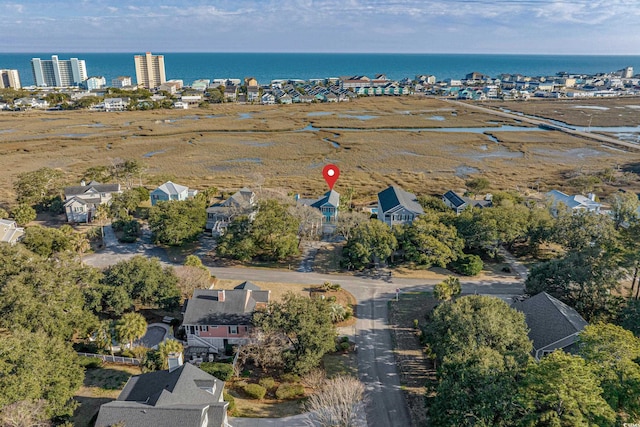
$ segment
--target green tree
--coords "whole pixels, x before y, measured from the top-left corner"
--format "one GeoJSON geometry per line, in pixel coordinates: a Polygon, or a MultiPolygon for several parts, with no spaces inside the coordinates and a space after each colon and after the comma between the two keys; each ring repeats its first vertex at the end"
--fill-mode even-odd
{"type": "Polygon", "coordinates": [[[439,300],[444,301],[448,301],[453,297],[459,295],[461,291],[461,285],[459,279],[452,276],[450,276],[441,282],[435,285],[434,290],[434,296],[439,300]]]}
{"type": "Polygon", "coordinates": [[[571,252],[594,248],[605,251],[610,251],[617,246],[619,236],[615,229],[614,221],[607,215],[602,215],[590,212],[581,212],[574,214],[570,212],[560,213],[554,227],[552,240],[563,246],[567,252],[571,252]]]}
{"type": "Polygon", "coordinates": [[[396,235],[399,247],[403,252],[404,258],[408,261],[428,267],[437,266],[444,268],[450,262],[456,260],[461,253],[464,246],[464,241],[458,236],[457,231],[453,226],[448,226],[440,222],[437,214],[427,212],[423,215],[417,218],[411,223],[396,229],[396,235]]]}
{"type": "Polygon", "coordinates": [[[142,256],[135,256],[128,260],[122,261],[106,269],[102,282],[105,287],[103,301],[103,306],[114,311],[114,313],[119,314],[127,310],[135,303],[153,307],[157,307],[170,309],[176,307],[180,298],[180,292],[177,286],[178,279],[171,267],[163,267],[157,258],[146,258],[142,256]]]}
{"type": "Polygon", "coordinates": [[[97,328],[95,332],[95,341],[99,348],[105,350],[109,350],[110,354],[113,355],[113,341],[115,337],[115,322],[111,320],[104,320],[99,323],[97,328]]]}
{"type": "Polygon", "coordinates": [[[259,202],[258,212],[252,224],[250,233],[256,249],[256,255],[262,259],[270,261],[283,260],[298,253],[298,241],[299,221],[292,215],[288,211],[286,206],[276,200],[270,199],[259,202]]]}
{"type": "Polygon", "coordinates": [[[46,402],[45,407],[45,413],[47,418],[71,416],[77,404],[72,398],[82,384],[84,377],[83,369],[76,363],[77,355],[70,345],[59,338],[49,336],[42,332],[14,331],[16,333],[0,332],[0,408],[21,401],[36,401],[42,399],[46,402]]]}
{"type": "Polygon", "coordinates": [[[452,262],[448,267],[452,270],[460,274],[467,276],[474,276],[481,272],[484,266],[482,259],[479,256],[470,254],[462,254],[458,259],[452,262]]]}
{"type": "Polygon", "coordinates": [[[431,425],[438,427],[453,427],[468,426],[481,427],[514,426],[513,421],[517,416],[517,406],[515,400],[516,385],[523,367],[513,358],[505,356],[495,349],[483,345],[470,353],[452,354],[445,358],[438,371],[438,383],[429,390],[436,393],[428,395],[427,402],[431,425]]]}
{"type": "Polygon", "coordinates": [[[226,229],[225,233],[218,239],[218,244],[216,248],[217,255],[226,258],[234,259],[245,262],[250,260],[256,255],[257,250],[250,232],[252,225],[250,219],[246,216],[241,216],[233,219],[226,229]]]}
{"type": "Polygon", "coordinates": [[[424,332],[427,343],[439,360],[438,382],[432,389],[435,393],[428,401],[433,426],[509,426],[516,413],[514,397],[518,378],[530,357],[532,345],[527,336],[527,329],[523,314],[513,309],[501,299],[485,296],[463,296],[452,302],[444,302],[433,311],[430,322],[424,332]]]}
{"type": "Polygon", "coordinates": [[[13,186],[17,196],[18,203],[32,206],[37,205],[46,208],[51,199],[60,194],[63,174],[61,171],[45,167],[34,171],[19,174],[13,186]]]}
{"type": "Polygon", "coordinates": [[[373,220],[360,224],[352,230],[352,237],[347,242],[343,250],[343,258],[341,262],[344,267],[351,269],[362,269],[378,260],[383,262],[387,260],[396,249],[398,245],[396,237],[390,228],[385,224],[378,220],[373,220]]]}
{"type": "Polygon", "coordinates": [[[466,186],[471,192],[476,194],[482,192],[486,191],[490,187],[490,183],[488,179],[483,177],[478,177],[466,181],[465,184],[466,186]]]}
{"type": "Polygon", "coordinates": [[[447,207],[442,198],[432,196],[424,195],[417,198],[418,202],[423,208],[426,212],[430,211],[440,213],[449,213],[453,211],[448,207],[447,207]]]}
{"type": "Polygon", "coordinates": [[[612,324],[595,324],[586,326],[579,336],[579,353],[587,362],[592,364],[594,373],[598,378],[603,391],[603,397],[612,408],[617,412],[624,422],[633,422],[640,417],[640,366],[638,362],[640,355],[640,338],[634,336],[632,332],[612,324]]]}
{"type": "Polygon", "coordinates": [[[22,242],[28,249],[47,259],[56,253],[72,249],[73,245],[72,244],[71,238],[59,229],[37,226],[29,227],[25,230],[25,235],[22,242]]]}
{"type": "Polygon", "coordinates": [[[36,219],[36,211],[30,206],[26,204],[20,204],[12,210],[12,216],[18,225],[23,226],[36,219]]]}
{"type": "Polygon", "coordinates": [[[330,306],[326,300],[305,298],[292,293],[286,293],[281,302],[271,303],[267,310],[255,312],[253,318],[254,325],[267,333],[277,333],[285,336],[290,347],[282,349],[286,369],[299,374],[303,374],[318,366],[323,355],[335,347],[334,340],[336,332],[331,320],[330,306]]]}
{"type": "Polygon", "coordinates": [[[160,369],[168,369],[168,357],[170,353],[182,353],[184,349],[182,344],[178,340],[169,339],[162,342],[158,345],[158,351],[160,355],[160,358],[162,362],[160,369]]]}
{"type": "Polygon", "coordinates": [[[133,342],[138,339],[142,338],[146,332],[147,324],[143,316],[134,312],[130,312],[122,315],[122,317],[115,323],[115,331],[117,338],[120,342],[126,342],[129,344],[129,348],[133,348],[133,342]]]}
{"type": "Polygon", "coordinates": [[[0,219],[5,219],[9,217],[9,213],[5,210],[6,209],[0,208],[0,219]]]}
{"type": "Polygon", "coordinates": [[[621,301],[620,297],[614,295],[619,286],[619,280],[623,272],[619,267],[619,260],[613,258],[614,252],[600,252],[596,247],[591,249],[568,253],[565,257],[537,264],[531,269],[525,283],[525,288],[527,293],[534,295],[544,291],[550,294],[576,309],[585,319],[590,320],[598,316],[605,318],[613,316],[618,312],[621,301]]]}
{"type": "Polygon", "coordinates": [[[188,266],[200,268],[208,271],[206,267],[203,265],[202,261],[198,256],[194,255],[188,255],[185,259],[184,263],[183,264],[184,266],[188,266]]]}
{"type": "Polygon", "coordinates": [[[146,200],[149,198],[143,199],[143,194],[135,188],[126,190],[119,194],[114,194],[112,198],[111,203],[109,206],[109,216],[114,219],[119,220],[130,220],[141,202],[146,200]]]}
{"type": "Polygon", "coordinates": [[[470,354],[475,350],[482,347],[488,347],[497,351],[501,354],[523,362],[528,360],[532,345],[527,336],[527,328],[524,318],[524,314],[513,309],[506,303],[498,298],[485,296],[470,295],[461,297],[452,302],[441,304],[433,311],[431,321],[425,332],[425,338],[440,361],[449,356],[459,354],[470,354]]]}
{"type": "Polygon", "coordinates": [[[627,300],[625,305],[621,311],[618,318],[618,323],[624,328],[628,330],[633,332],[635,336],[640,337],[640,301],[636,300],[627,300]]]}
{"type": "Polygon", "coordinates": [[[34,331],[42,331],[50,336],[70,339],[75,335],[84,337],[95,322],[95,317],[85,309],[84,289],[96,286],[97,274],[93,268],[82,266],[72,257],[58,256],[55,260],[51,261],[19,248],[0,248],[0,261],[12,260],[9,264],[17,264],[12,267],[0,264],[0,327],[12,329],[18,328],[34,331]]]}
{"type": "Polygon", "coordinates": [[[524,411],[524,415],[519,425],[526,427],[534,427],[613,426],[615,422],[615,413],[602,397],[602,389],[596,376],[585,360],[578,356],[570,355],[560,351],[556,351],[541,359],[539,363],[530,363],[519,388],[518,399],[524,411]]]}
{"type": "Polygon", "coordinates": [[[155,241],[164,244],[172,246],[177,246],[181,245],[186,241],[194,240],[204,229],[206,222],[206,206],[204,202],[198,199],[190,199],[183,201],[178,201],[160,202],[154,206],[149,211],[149,226],[153,233],[155,241]]]}
{"type": "Polygon", "coordinates": [[[638,209],[640,206],[640,200],[634,192],[616,192],[612,198],[611,203],[611,211],[612,217],[615,227],[619,229],[622,225],[627,225],[632,222],[638,220],[638,209]]]}

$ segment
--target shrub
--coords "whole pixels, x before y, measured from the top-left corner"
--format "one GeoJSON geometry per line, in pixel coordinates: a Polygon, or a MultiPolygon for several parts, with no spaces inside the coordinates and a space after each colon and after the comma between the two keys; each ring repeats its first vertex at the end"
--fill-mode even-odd
{"type": "Polygon", "coordinates": [[[224,381],[228,381],[232,379],[234,374],[232,365],[224,363],[214,362],[204,362],[200,364],[200,369],[224,381]]]}
{"type": "Polygon", "coordinates": [[[276,393],[276,397],[280,400],[293,399],[299,397],[304,396],[305,392],[304,388],[301,384],[297,384],[283,383],[277,388],[276,393]]]}
{"type": "Polygon", "coordinates": [[[266,378],[262,378],[259,380],[259,384],[268,390],[274,388],[275,386],[275,380],[271,377],[264,377],[266,378]]]}
{"type": "Polygon", "coordinates": [[[93,357],[79,356],[77,360],[79,365],[85,368],[86,369],[94,369],[101,368],[103,364],[103,363],[102,359],[93,357]]]}
{"type": "Polygon", "coordinates": [[[300,377],[298,375],[291,373],[286,373],[282,375],[281,378],[283,382],[288,382],[295,383],[300,381],[300,377]]]}
{"type": "Polygon", "coordinates": [[[344,352],[348,351],[350,347],[350,343],[348,342],[341,342],[339,346],[339,349],[344,352]]]}
{"type": "Polygon", "coordinates": [[[244,388],[244,392],[246,393],[248,397],[259,400],[261,400],[265,397],[266,391],[265,387],[262,386],[258,384],[247,384],[244,388]]]}
{"type": "Polygon", "coordinates": [[[460,274],[467,276],[472,276],[476,275],[481,271],[484,266],[482,261],[480,257],[476,255],[466,255],[466,254],[459,257],[456,261],[452,262],[449,266],[452,270],[460,274]]]}
{"type": "Polygon", "coordinates": [[[229,403],[227,410],[229,415],[232,416],[236,416],[236,407],[235,398],[230,394],[225,391],[223,391],[223,397],[224,401],[229,403]]]}

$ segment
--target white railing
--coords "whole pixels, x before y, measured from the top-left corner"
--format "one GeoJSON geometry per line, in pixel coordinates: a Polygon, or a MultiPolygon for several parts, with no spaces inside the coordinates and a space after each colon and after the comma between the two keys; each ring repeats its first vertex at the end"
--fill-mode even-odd
{"type": "Polygon", "coordinates": [[[141,359],[126,357],[106,355],[78,352],[77,354],[80,356],[96,358],[99,358],[106,362],[124,364],[133,365],[137,366],[141,364],[141,359]]]}

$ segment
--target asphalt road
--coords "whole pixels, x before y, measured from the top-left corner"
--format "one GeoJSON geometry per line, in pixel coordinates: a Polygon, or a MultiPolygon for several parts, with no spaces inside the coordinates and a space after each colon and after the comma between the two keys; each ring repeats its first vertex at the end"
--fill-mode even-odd
{"type": "MultiPolygon", "coordinates": [[[[321,284],[327,281],[339,284],[354,295],[358,302],[358,314],[356,339],[359,374],[368,391],[368,399],[366,409],[367,423],[369,427],[406,427],[411,425],[408,410],[397,372],[387,314],[387,302],[395,296],[395,290],[405,291],[412,290],[431,290],[437,280],[391,278],[387,276],[369,276],[331,275],[308,272],[250,268],[218,267],[209,267],[211,274],[222,279],[234,279],[299,284],[321,284]]],[[[136,245],[121,245],[109,247],[100,253],[86,256],[83,262],[98,267],[105,267],[137,254],[159,257],[163,263],[171,264],[164,254],[163,250],[153,246],[146,241],[136,245]]],[[[462,282],[462,293],[492,295],[507,299],[514,295],[520,295],[523,290],[523,283],[516,279],[499,279],[493,280],[470,280],[462,282]]]]}

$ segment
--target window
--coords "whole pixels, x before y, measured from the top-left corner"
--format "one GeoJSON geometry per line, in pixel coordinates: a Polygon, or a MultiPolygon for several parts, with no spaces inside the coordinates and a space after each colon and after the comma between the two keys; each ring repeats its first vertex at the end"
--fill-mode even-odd
{"type": "Polygon", "coordinates": [[[238,334],[238,330],[237,326],[229,326],[229,334],[238,334]]]}

